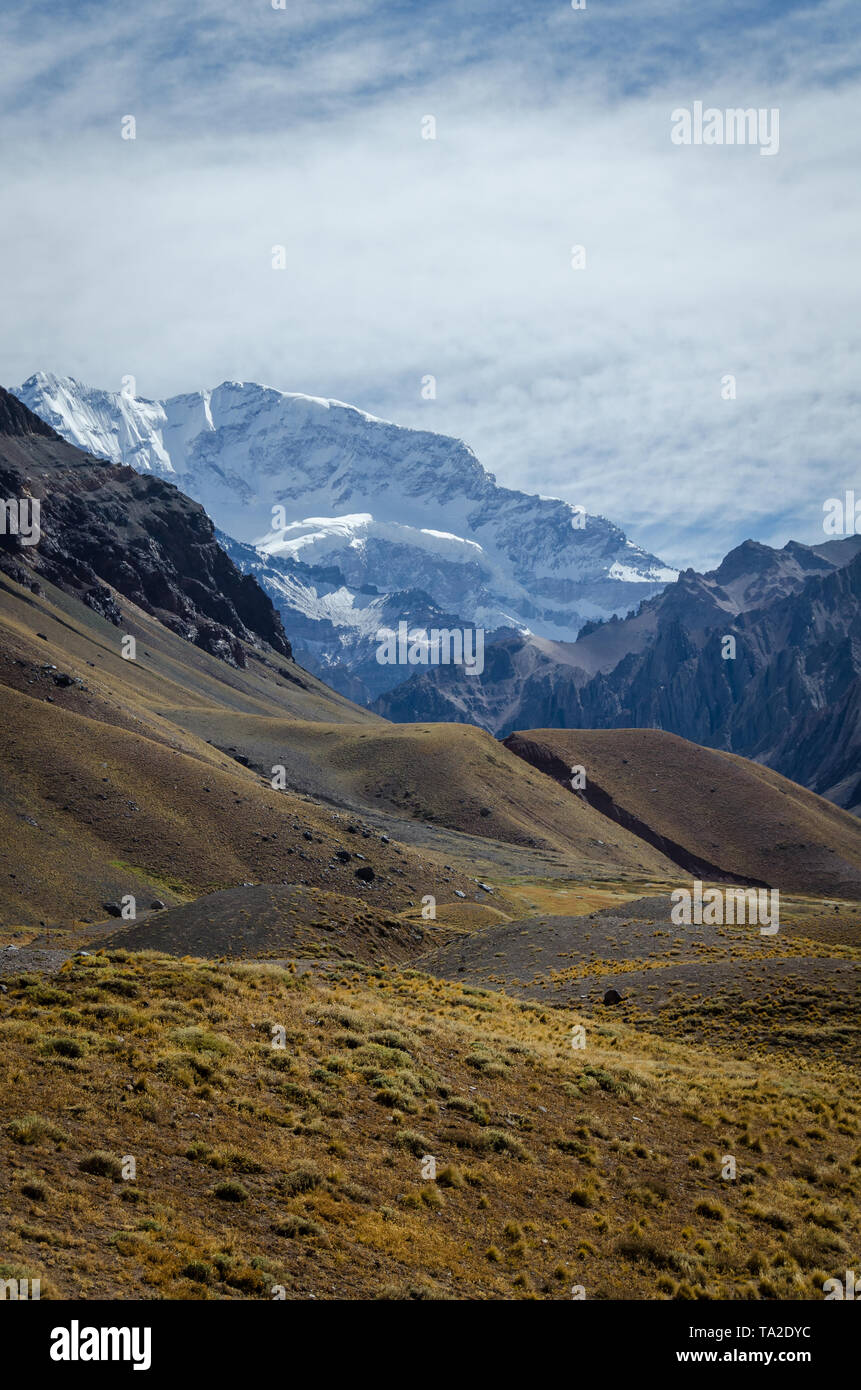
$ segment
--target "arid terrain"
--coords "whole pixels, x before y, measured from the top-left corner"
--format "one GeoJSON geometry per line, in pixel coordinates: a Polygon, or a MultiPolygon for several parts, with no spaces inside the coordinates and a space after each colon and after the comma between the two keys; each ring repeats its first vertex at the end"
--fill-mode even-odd
{"type": "Polygon", "coordinates": [[[104,542],[83,556],[62,513],[40,554],[8,546],[0,558],[0,1277],[41,1278],[43,1298],[227,1298],[490,1299],[822,1298],[822,1282],[861,1262],[861,1103],[858,1098],[861,830],[855,817],[760,765],[654,730],[522,730],[502,742],[466,724],[393,725],[341,698],[296,664],[275,616],[224,571],[244,610],[217,605],[200,577],[185,595],[181,570],[153,597],[177,527],[196,526],[199,575],[218,573],[217,545],[180,493],[160,482],[159,506],[178,515],[153,541],[145,527],[119,567],[110,539],[124,470],[98,464],[14,417],[3,463],[8,484],[56,468],[71,491],[77,468],[103,506],[104,542]],[[694,884],[780,892],[780,930],[674,922],[672,893],[694,884]]]}

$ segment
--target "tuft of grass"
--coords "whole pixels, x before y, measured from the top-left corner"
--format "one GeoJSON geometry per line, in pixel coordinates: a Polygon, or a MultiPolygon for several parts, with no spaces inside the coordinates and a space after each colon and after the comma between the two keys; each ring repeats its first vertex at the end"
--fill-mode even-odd
{"type": "Polygon", "coordinates": [[[598,1201],[598,1196],[595,1189],[590,1185],[583,1184],[576,1187],[570,1192],[568,1200],[573,1204],[582,1208],[591,1208],[596,1206],[598,1201]]]}
{"type": "Polygon", "coordinates": [[[46,1055],[55,1055],[67,1058],[78,1059],[82,1058],[86,1055],[87,1049],[83,1041],[65,1036],[48,1037],[42,1044],[41,1051],[46,1055]]]}
{"type": "Polygon", "coordinates": [[[378,1032],[372,1033],[369,1040],[371,1044],[376,1044],[385,1048],[399,1050],[411,1055],[416,1043],[406,1038],[396,1030],[390,1028],[378,1032]]]}
{"type": "Polygon", "coordinates": [[[58,1126],[37,1115],[28,1115],[19,1119],[11,1121],[7,1126],[7,1133],[14,1142],[27,1146],[35,1146],[47,1141],[62,1144],[68,1142],[69,1135],[58,1126]]]}
{"type": "Polygon", "coordinates": [[[191,1052],[202,1053],[209,1053],[224,1057],[233,1050],[233,1045],[228,1038],[196,1026],[192,1026],[173,1030],[168,1037],[179,1046],[191,1052]]]}
{"type": "Polygon", "coordinates": [[[395,1142],[398,1147],[406,1149],[416,1156],[420,1157],[431,1152],[431,1141],[419,1132],[408,1129],[401,1129],[397,1135],[395,1142]]]}
{"type": "Polygon", "coordinates": [[[288,1238],[321,1237],[325,1235],[324,1229],[318,1222],[296,1214],[290,1213],[273,1223],[272,1229],[277,1235],[288,1238]]]}
{"type": "Polygon", "coordinates": [[[461,1171],[456,1166],[449,1165],[438,1171],[436,1181],[439,1186],[457,1189],[464,1187],[466,1180],[461,1171]]]}
{"type": "Polygon", "coordinates": [[[633,1235],[619,1240],[615,1247],[617,1253],[627,1260],[637,1263],[645,1263],[661,1269],[670,1269],[682,1273],[680,1258],[658,1241],[641,1235],[633,1235]]]}
{"type": "Polygon", "coordinates": [[[238,1203],[247,1201],[250,1194],[240,1181],[236,1179],[229,1179],[216,1186],[213,1190],[213,1196],[223,1201],[238,1203]]]}
{"type": "Polygon", "coordinates": [[[376,1103],[392,1109],[398,1109],[414,1114],[418,1112],[419,1107],[414,1097],[408,1091],[389,1083],[377,1090],[374,1096],[376,1103]]]}
{"type": "Polygon", "coordinates": [[[309,1192],[323,1185],[325,1181],[324,1175],[315,1167],[309,1164],[305,1164],[297,1167],[283,1176],[278,1183],[281,1190],[289,1196],[309,1192]]]}
{"type": "Polygon", "coordinates": [[[718,1202],[707,1199],[702,1199],[694,1208],[695,1213],[704,1217],[709,1220],[722,1221],[726,1219],[726,1212],[723,1206],[718,1202]]]}
{"type": "Polygon", "coordinates": [[[526,1148],[518,1138],[500,1129],[490,1128],[482,1132],[486,1147],[495,1152],[509,1154],[520,1161],[528,1161],[530,1156],[526,1148]]]}
{"type": "Polygon", "coordinates": [[[82,1158],[78,1164],[79,1169],[88,1174],[109,1178],[114,1181],[120,1180],[122,1176],[122,1164],[115,1156],[104,1150],[97,1150],[82,1158]]]}
{"type": "Polygon", "coordinates": [[[32,1201],[43,1202],[48,1201],[49,1191],[47,1187],[43,1182],[33,1179],[28,1179],[21,1183],[21,1193],[32,1201]]]}

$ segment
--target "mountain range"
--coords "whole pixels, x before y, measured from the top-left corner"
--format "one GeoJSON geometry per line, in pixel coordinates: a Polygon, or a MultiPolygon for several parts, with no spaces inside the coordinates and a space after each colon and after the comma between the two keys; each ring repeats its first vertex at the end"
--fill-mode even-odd
{"type": "MultiPolygon", "coordinates": [[[[672,571],[632,543],[614,524],[565,502],[502,489],[461,441],[388,423],[341,403],[236,382],[159,402],[92,389],[74,380],[37,372],[14,394],[69,443],[142,474],[139,492],[171,481],[200,504],[214,521],[221,550],[271,598],[300,663],[341,694],[395,722],[471,722],[500,738],[523,728],[654,728],[762,762],[855,813],[861,808],[861,536],[773,548],[748,539],[708,573],[672,571]],[[380,636],[403,621],[413,629],[481,627],[489,634],[482,672],[466,672],[456,665],[419,668],[377,661],[380,636]]],[[[196,641],[218,640],[204,624],[196,641]]],[[[217,621],[211,596],[207,622],[217,621]]]]}
{"type": "Polygon", "coordinates": [[[585,622],[626,612],[675,577],[674,571],[627,539],[617,525],[561,500],[502,488],[463,442],[437,433],[400,427],[339,402],[286,393],[252,383],[226,382],[214,389],[149,402],[128,392],[98,391],[70,378],[39,372],[14,393],[64,438],[91,454],[173,482],[205,508],[240,568],[255,574],[289,625],[296,653],[307,667],[353,698],[366,703],[410,675],[404,668],[380,666],[374,659],[377,631],[405,619],[412,628],[441,619],[439,625],[517,629],[560,640],[573,636],[585,622]]]}
{"type": "Polygon", "coordinates": [[[421,673],[377,701],[375,707],[391,719],[468,720],[501,736],[528,727],[583,729],[624,728],[663,729],[704,745],[740,754],[770,766],[849,810],[861,810],[861,537],[855,536],[810,547],[792,541],[780,551],[748,540],[731,552],[717,569],[704,575],[685,569],[674,583],[626,618],[585,627],[574,643],[557,643],[516,633],[499,634],[486,650],[484,673],[468,677],[452,666],[421,673]]]}
{"type": "MultiPolygon", "coordinates": [[[[567,1298],[575,1281],[600,1298],[821,1299],[824,1276],[858,1246],[857,1128],[847,1101],[856,1067],[861,830],[857,818],[761,764],[655,729],[522,727],[503,741],[469,722],[394,723],[338,694],[299,664],[271,598],[229,558],[206,512],[168,479],[84,453],[0,389],[0,917],[1,1280],[39,1280],[43,1297],[58,1299],[412,1298],[567,1298]],[[673,902],[702,892],[729,901],[746,909],[722,925],[679,926],[673,902]],[[766,895],[779,904],[780,931],[766,935],[746,910],[766,895]],[[8,524],[24,503],[41,504],[37,530],[8,524]],[[738,1182],[726,1182],[719,1163],[737,1144],[738,1182]],[[124,1181],[123,1164],[138,1154],[137,1180],[124,1181]]],[[[851,684],[851,632],[840,635],[857,575],[846,545],[739,562],[706,582],[684,576],[632,619],[597,624],[570,647],[591,651],[592,680],[651,659],[682,633],[703,662],[718,626],[737,635],[736,668],[748,643],[797,644],[826,697],[851,684]],[[686,627],[660,615],[683,592],[686,627]]],[[[523,656],[567,646],[517,633],[523,656]]],[[[812,731],[810,750],[837,734],[825,725],[812,731]]],[[[488,647],[492,665],[514,637],[488,647]]]]}

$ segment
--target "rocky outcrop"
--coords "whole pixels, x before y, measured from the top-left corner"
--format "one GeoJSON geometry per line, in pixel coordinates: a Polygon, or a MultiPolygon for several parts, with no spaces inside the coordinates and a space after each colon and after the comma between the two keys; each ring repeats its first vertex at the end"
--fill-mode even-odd
{"type": "Polygon", "coordinates": [[[52,427],[31,411],[14,395],[0,388],[0,435],[10,437],[15,436],[40,435],[55,441],[60,438],[52,427]]]}
{"type": "Polygon", "coordinates": [[[7,525],[0,536],[0,567],[15,580],[33,587],[42,578],[75,595],[115,624],[121,619],[114,593],[121,594],[190,642],[236,666],[246,665],[244,645],[265,642],[286,657],[292,652],[273,604],[251,576],[242,575],[216,542],[214,527],[202,508],[159,477],[142,476],[130,467],[110,465],[86,455],[63,440],[13,396],[0,388],[0,499],[39,501],[39,543],[27,544],[7,525]]]}

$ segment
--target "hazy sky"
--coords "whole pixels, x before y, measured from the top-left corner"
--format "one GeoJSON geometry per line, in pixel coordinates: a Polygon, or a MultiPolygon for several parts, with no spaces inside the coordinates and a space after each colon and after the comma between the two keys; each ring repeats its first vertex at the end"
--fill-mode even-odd
{"type": "Polygon", "coordinates": [[[861,482],[856,426],[861,395],[859,242],[861,122],[861,2],[853,0],[591,0],[579,11],[567,0],[287,0],[282,11],[267,0],[69,4],[21,4],[0,16],[0,137],[3,153],[1,383],[12,386],[42,368],[115,390],[132,373],[140,394],[155,398],[239,378],[348,401],[389,419],[462,436],[502,483],[565,498],[609,517],[669,563],[706,567],[748,534],[773,544],[820,539],[823,500],[861,482]],[[674,145],[671,112],[699,101],[706,107],[779,109],[779,152],[764,156],[757,145],[674,145]],[[437,378],[436,400],[421,399],[424,375],[437,378]],[[135,116],[136,139],[121,139],[122,117],[135,116]],[[725,375],[736,377],[736,400],[721,399],[725,375]],[[572,269],[571,246],[586,247],[585,268],[572,269]],[[271,268],[275,245],[286,247],[286,270],[271,268]],[[425,116],[436,120],[436,140],[421,138],[425,116]]]}

